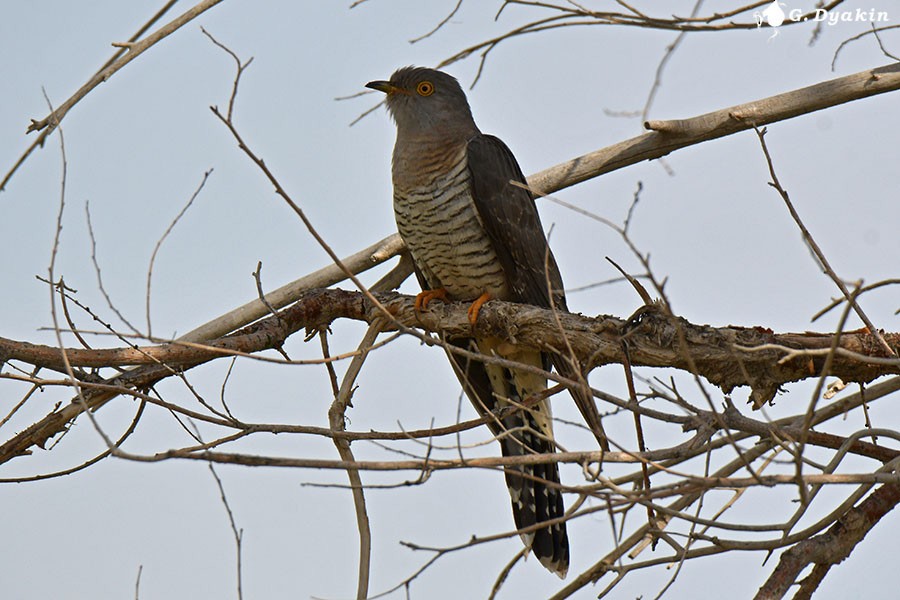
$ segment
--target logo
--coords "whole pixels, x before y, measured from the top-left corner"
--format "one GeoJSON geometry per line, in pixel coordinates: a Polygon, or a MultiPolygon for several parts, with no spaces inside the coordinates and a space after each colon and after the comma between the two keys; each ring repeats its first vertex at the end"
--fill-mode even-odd
{"type": "Polygon", "coordinates": [[[890,21],[886,11],[877,11],[873,8],[867,9],[858,8],[854,10],[843,10],[831,11],[821,8],[815,9],[812,15],[806,14],[800,9],[790,9],[787,13],[783,8],[786,4],[777,0],[773,0],[763,11],[753,12],[759,29],[764,23],[773,28],[773,32],[769,39],[770,40],[778,35],[778,27],[788,20],[792,22],[812,21],[833,26],[839,23],[850,22],[885,23],[890,21]]]}
{"type": "MultiPolygon", "coordinates": [[[[786,15],[780,6],[784,6],[784,3],[774,0],[764,11],[753,13],[757,21],[757,27],[760,28],[764,21],[771,27],[776,28],[784,23],[786,15]]],[[[772,34],[774,38],[777,34],[777,30],[772,34]]]]}

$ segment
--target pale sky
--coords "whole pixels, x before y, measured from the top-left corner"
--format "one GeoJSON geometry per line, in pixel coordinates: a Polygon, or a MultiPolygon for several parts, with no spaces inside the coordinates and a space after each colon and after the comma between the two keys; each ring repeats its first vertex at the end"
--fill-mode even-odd
{"type": "MultiPolygon", "coordinates": [[[[245,59],[255,58],[242,79],[234,121],[338,255],[347,255],[395,232],[389,180],[394,127],[382,108],[350,128],[350,122],[381,99],[374,94],[337,102],[406,64],[429,66],[475,43],[547,13],[511,5],[494,21],[500,2],[468,1],[444,28],[421,43],[408,43],[436,26],[456,3],[370,0],[351,10],[349,2],[224,2],[136,59],[78,104],[62,122],[67,156],[66,203],[56,271],[87,305],[124,330],[98,290],[85,214],[87,202],[105,286],[122,314],[145,331],[147,267],[154,245],[212,168],[208,182],[155,258],[152,283],[152,331],[175,337],[257,296],[252,274],[260,260],[264,285],[270,290],[328,263],[326,255],[208,109],[226,106],[234,75],[234,62],[200,32],[201,26],[245,59]]],[[[838,313],[811,324],[809,318],[839,292],[821,273],[773,189],[755,133],[747,132],[672,153],[664,162],[644,162],[563,191],[559,197],[621,224],[639,181],[644,186],[631,226],[635,244],[648,253],[677,313],[694,322],[768,327],[778,331],[830,331],[838,313]]],[[[133,598],[140,568],[140,598],[235,598],[235,544],[215,482],[204,463],[170,461],[151,465],[109,458],[77,474],[41,482],[0,486],[0,536],[6,543],[0,566],[3,598],[133,598]]],[[[481,130],[503,138],[528,174],[642,133],[640,120],[609,114],[642,109],[672,32],[606,26],[568,28],[505,42],[493,50],[469,99],[481,130]]],[[[767,141],[784,187],[840,276],[869,283],[898,275],[900,204],[897,199],[899,113],[896,94],[886,94],[769,126],[767,141]]],[[[243,542],[243,598],[349,598],[355,595],[357,538],[349,491],[302,485],[311,482],[345,485],[345,473],[218,466],[243,542]]],[[[827,24],[812,47],[810,25],[747,30],[688,34],[669,62],[649,117],[662,119],[690,117],[890,63],[871,36],[845,47],[830,70],[839,43],[870,28],[868,21],[827,24]]],[[[1,12],[0,171],[5,174],[33,139],[24,129],[48,112],[42,89],[56,106],[72,95],[163,2],[49,1],[5,4],[1,12]]],[[[372,595],[395,586],[430,557],[399,545],[449,546],[513,528],[506,488],[498,472],[437,472],[426,485],[367,492],[373,535],[372,595]]],[[[0,337],[55,345],[45,283],[60,198],[60,138],[55,135],[21,167],[0,197],[0,237],[3,241],[0,337]]],[[[456,422],[460,388],[441,352],[405,338],[374,354],[365,366],[349,417],[353,431],[413,429],[456,422]]],[[[228,406],[247,421],[326,425],[331,387],[321,367],[288,367],[241,361],[228,379],[228,406]]],[[[604,256],[637,273],[637,262],[614,231],[543,200],[539,207],[567,287],[576,288],[617,276],[604,256]]],[[[484,598],[498,572],[521,547],[517,537],[448,555],[413,582],[411,598],[484,598]]],[[[816,599],[893,594],[895,514],[887,516],[848,560],[831,572],[816,599]]],[[[750,597],[771,572],[776,559],[749,552],[687,562],[667,597],[718,598],[727,592],[750,597]]],[[[106,447],[87,420],[81,419],[56,447],[0,465],[1,478],[23,477],[76,466],[106,447]]],[[[149,409],[126,449],[147,455],[191,443],[171,414],[149,409]]],[[[573,575],[587,569],[610,549],[609,520],[597,515],[570,525],[573,575]]],[[[628,285],[611,285],[569,295],[571,311],[627,317],[640,303],[628,285]]],[[[281,436],[238,443],[231,451],[337,459],[329,440],[281,436]]],[[[504,598],[538,598],[556,592],[562,584],[532,559],[516,567],[500,594],[504,598]]],[[[35,395],[0,432],[4,441],[71,396],[66,390],[48,389],[35,395]]],[[[663,568],[631,574],[612,598],[655,597],[673,573],[663,568]]],[[[862,304],[881,329],[900,330],[896,287],[866,296],[862,304]]],[[[136,409],[132,399],[119,398],[98,413],[99,424],[115,438],[126,429],[136,409]]],[[[740,512],[765,521],[771,507],[795,501],[793,489],[754,493],[740,512]]],[[[217,400],[229,365],[221,361],[191,371],[190,379],[204,395],[217,400]]],[[[334,325],[333,353],[354,350],[365,328],[345,322],[334,325]]],[[[797,384],[768,412],[772,418],[796,412],[808,399],[808,388],[797,384]]],[[[597,370],[591,383],[614,394],[625,394],[621,366],[597,370]]],[[[661,17],[690,14],[694,2],[645,3],[644,9],[661,17]]],[[[0,381],[0,414],[6,416],[27,388],[0,381]]],[[[293,358],[317,358],[320,346],[296,335],[286,348],[293,358]]],[[[447,68],[468,89],[478,68],[477,55],[447,68]]],[[[897,415],[887,399],[870,410],[875,426],[891,427],[897,415]]],[[[362,474],[366,484],[395,483],[416,478],[415,473],[362,474]]],[[[173,400],[190,404],[190,392],[173,380],[158,387],[173,400]]],[[[892,24],[900,20],[900,5],[888,0],[857,6],[888,12],[892,24]]],[[[373,445],[354,444],[358,459],[397,457],[373,445]]],[[[900,55],[900,35],[884,32],[885,47],[900,55]]],[[[705,2],[702,14],[725,10],[739,3],[705,2]]],[[[630,416],[606,425],[628,438],[630,416]]],[[[557,401],[556,415],[577,420],[573,407],[557,401]]],[[[562,441],[578,449],[583,438],[565,428],[562,441]]],[[[579,469],[563,467],[563,480],[580,481],[579,469]]],[[[81,313],[76,323],[87,330],[99,327],[81,313]]],[[[615,2],[597,2],[597,10],[622,10],[615,2]]],[[[575,597],[594,598],[601,588],[588,588],[575,597]]],[[[494,443],[472,454],[497,455],[494,443]]],[[[846,431],[863,427],[854,413],[846,431]]],[[[192,5],[178,4],[167,21],[192,5]]],[[[464,402],[461,419],[475,416],[464,402]]],[[[785,10],[814,4],[791,1],[785,10]]],[[[363,276],[371,284],[384,270],[363,276]]]]}

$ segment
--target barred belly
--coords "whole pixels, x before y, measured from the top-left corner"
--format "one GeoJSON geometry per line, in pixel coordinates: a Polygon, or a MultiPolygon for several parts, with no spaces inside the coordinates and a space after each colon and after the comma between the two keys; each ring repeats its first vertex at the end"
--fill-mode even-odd
{"type": "MultiPolygon", "coordinates": [[[[420,165],[426,175],[431,171],[432,177],[424,177],[408,190],[395,181],[394,208],[399,232],[410,251],[417,267],[431,289],[445,288],[453,300],[473,300],[486,292],[497,298],[505,298],[507,294],[506,278],[496,253],[484,229],[472,197],[464,147],[451,161],[437,161],[454,165],[437,173],[427,168],[427,164],[420,165]]],[[[449,157],[436,156],[442,160],[449,157]]]]}

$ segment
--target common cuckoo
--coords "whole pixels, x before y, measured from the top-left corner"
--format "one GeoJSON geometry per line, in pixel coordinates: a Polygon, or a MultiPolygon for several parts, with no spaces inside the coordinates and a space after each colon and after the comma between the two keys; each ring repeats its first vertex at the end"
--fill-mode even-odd
{"type": "MultiPolygon", "coordinates": [[[[398,229],[411,254],[422,291],[415,306],[423,310],[433,298],[474,302],[468,314],[474,325],[481,304],[492,298],[566,311],[561,275],[547,242],[532,194],[510,182],[526,183],[515,157],[500,139],[481,133],[474,121],[465,94],[453,76],[427,68],[407,67],[397,70],[388,81],[371,81],[366,87],[386,93],[386,105],[398,128],[392,163],[394,210],[398,229]]],[[[447,353],[468,396],[481,416],[492,415],[489,426],[500,442],[504,457],[555,452],[550,405],[542,396],[547,388],[546,377],[539,373],[554,364],[562,375],[577,380],[580,375],[561,354],[515,346],[494,338],[480,337],[472,339],[450,339],[450,344],[525,365],[531,369],[510,369],[451,353],[447,353]],[[501,417],[497,410],[510,405],[527,407],[501,417]]],[[[568,568],[569,551],[557,463],[507,467],[505,471],[515,523],[525,543],[545,567],[564,578],[568,568]],[[547,527],[533,527],[552,520],[547,527]]],[[[598,414],[584,379],[572,395],[603,447],[607,447],[598,414]]]]}

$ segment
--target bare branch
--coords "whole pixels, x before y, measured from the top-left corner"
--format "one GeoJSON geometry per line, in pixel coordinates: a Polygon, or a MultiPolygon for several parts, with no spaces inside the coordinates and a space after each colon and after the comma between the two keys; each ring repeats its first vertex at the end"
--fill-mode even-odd
{"type": "MultiPolygon", "coordinates": [[[[47,137],[52,133],[53,127],[44,129],[31,145],[26,150],[9,170],[0,183],[0,191],[4,190],[6,186],[20,166],[24,163],[35,149],[39,147],[43,147],[47,137]]],[[[128,44],[132,44],[134,42],[168,12],[168,10],[179,0],[170,0],[134,34],[128,39],[128,44]]],[[[112,66],[120,57],[128,51],[127,45],[122,45],[118,51],[95,73],[94,78],[98,76],[108,68],[112,66]]],[[[56,122],[61,120],[64,115],[60,115],[56,122]]]]}
{"type": "Polygon", "coordinates": [[[837,59],[840,52],[845,46],[866,36],[871,35],[875,35],[880,47],[885,55],[896,60],[900,60],[889,53],[885,50],[878,35],[878,32],[898,28],[900,28],[900,25],[893,25],[876,28],[873,24],[871,29],[849,38],[843,41],[836,49],[834,53],[831,65],[831,70],[834,71],[837,59]]]}
{"type": "Polygon", "coordinates": [[[200,183],[194,192],[186,203],[168,226],[163,234],[157,241],[152,252],[147,271],[147,280],[145,301],[146,309],[147,335],[152,337],[151,312],[150,302],[151,298],[151,283],[154,263],[157,255],[163,243],[200,194],[213,170],[210,169],[204,173],[200,183]]]}
{"type": "Polygon", "coordinates": [[[590,153],[532,175],[528,180],[530,186],[544,193],[549,193],[636,163],[661,157],[682,148],[749,129],[798,116],[874,95],[900,89],[900,64],[891,64],[756,101],[743,104],[683,120],[667,121],[648,121],[645,126],[650,132],[590,153]]]}
{"type": "Polygon", "coordinates": [[[805,242],[816,257],[823,270],[841,291],[844,297],[881,346],[886,352],[888,356],[896,357],[897,353],[882,337],[878,330],[859,306],[855,299],[858,291],[852,295],[844,282],[833,270],[824,254],[802,221],[791,201],[787,192],[781,185],[775,172],[773,162],[765,141],[765,129],[761,130],[754,125],[758,137],[764,154],[772,181],[770,185],[776,189],[787,207],[792,218],[800,230],[805,242]]]}
{"type": "MultiPolygon", "coordinates": [[[[566,313],[559,314],[562,331],[555,325],[554,311],[499,301],[486,302],[474,331],[535,348],[565,348],[567,341],[580,361],[589,366],[623,362],[618,332],[626,326],[633,365],[686,368],[688,363],[667,342],[674,334],[675,320],[652,307],[645,307],[628,322],[611,316],[588,317],[566,313]]],[[[727,391],[744,384],[764,390],[817,375],[835,337],[822,333],[776,333],[760,327],[708,327],[678,319],[700,374],[727,391]]],[[[272,348],[302,328],[322,326],[342,317],[372,323],[382,311],[357,292],[330,290],[308,290],[298,303],[248,329],[202,344],[178,342],[154,347],[87,350],[78,348],[65,350],[72,365],[85,367],[160,364],[188,366],[239,352],[250,353],[272,348]]],[[[453,336],[471,335],[473,329],[467,318],[465,303],[433,304],[425,312],[415,312],[412,297],[389,293],[376,295],[380,304],[400,326],[453,336]]],[[[865,382],[882,375],[898,372],[900,362],[878,351],[876,338],[867,331],[843,333],[831,373],[845,381],[865,382]]],[[[0,338],[0,352],[9,359],[57,369],[62,365],[59,349],[0,338]]],[[[895,345],[900,343],[900,333],[887,333],[884,340],[895,345]]]]}
{"type": "MultiPolygon", "coordinates": [[[[343,432],[345,428],[345,413],[350,404],[357,377],[368,354],[382,328],[381,320],[376,320],[369,327],[359,346],[359,352],[351,362],[328,413],[330,428],[336,432],[343,432]]],[[[358,469],[346,468],[353,496],[360,544],[357,589],[357,600],[364,600],[368,597],[369,575],[371,560],[371,533],[361,478],[358,469]]],[[[333,441],[343,462],[354,463],[355,459],[348,439],[334,437],[333,441]]]]}
{"type": "Polygon", "coordinates": [[[208,10],[219,4],[223,0],[203,0],[175,19],[160,28],[142,40],[135,42],[116,43],[112,45],[128,49],[127,53],[118,60],[114,61],[96,74],[71,97],[54,110],[45,118],[38,120],[33,120],[27,131],[39,131],[49,127],[54,128],[58,126],[69,110],[97,86],[106,81],[119,70],[158,42],[208,10]]]}
{"type": "Polygon", "coordinates": [[[800,575],[810,564],[814,565],[813,572],[801,582],[800,589],[793,598],[809,598],[832,566],[842,562],[873,527],[900,502],[900,483],[889,483],[879,488],[858,506],[853,508],[843,515],[826,532],[801,542],[783,554],[777,567],[763,586],[759,590],[755,598],[759,600],[784,597],[800,575]]]}
{"type": "Polygon", "coordinates": [[[215,481],[220,494],[220,498],[225,509],[235,541],[236,549],[236,554],[237,596],[238,600],[242,600],[242,544],[243,530],[237,527],[234,515],[226,496],[224,485],[211,462],[207,465],[211,474],[215,481]]]}

